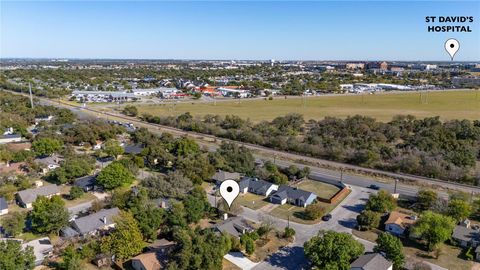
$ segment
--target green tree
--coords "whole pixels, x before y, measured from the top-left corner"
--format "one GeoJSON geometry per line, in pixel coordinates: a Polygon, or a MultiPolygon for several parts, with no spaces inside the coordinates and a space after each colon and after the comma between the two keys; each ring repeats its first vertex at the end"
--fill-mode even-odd
{"type": "Polygon", "coordinates": [[[307,219],[311,220],[315,220],[319,218],[325,213],[325,209],[319,204],[318,203],[314,203],[307,206],[304,211],[304,215],[306,218],[307,219]]]}
{"type": "Polygon", "coordinates": [[[25,227],[25,214],[24,214],[20,212],[13,212],[13,213],[3,218],[2,225],[3,228],[8,235],[14,237],[18,235],[22,232],[25,227]]]}
{"type": "Polygon", "coordinates": [[[472,206],[468,203],[465,201],[458,199],[454,199],[449,201],[448,206],[445,214],[453,218],[457,221],[461,221],[465,219],[471,215],[472,213],[472,206]]]}
{"type": "Polygon", "coordinates": [[[81,187],[75,186],[74,186],[70,189],[69,196],[71,200],[73,200],[82,197],[84,195],[84,191],[81,187]]]}
{"type": "Polygon", "coordinates": [[[102,239],[101,248],[103,252],[110,252],[116,256],[120,260],[125,260],[135,255],[139,254],[142,250],[144,246],[142,235],[137,222],[130,212],[121,212],[118,217],[114,217],[114,221],[116,222],[115,230],[108,236],[102,239]]]}
{"type": "Polygon", "coordinates": [[[131,184],[135,178],[128,169],[125,168],[121,163],[117,162],[112,162],[100,172],[96,179],[98,183],[102,185],[105,189],[109,190],[125,185],[131,184]]]}
{"type": "Polygon", "coordinates": [[[187,137],[183,137],[181,138],[176,140],[174,144],[173,152],[174,152],[176,156],[186,156],[192,154],[194,155],[200,152],[200,148],[198,144],[192,139],[187,137]]]}
{"type": "Polygon", "coordinates": [[[296,233],[296,232],[293,228],[287,227],[285,227],[284,233],[283,237],[285,238],[289,238],[293,237],[296,233]]]}
{"type": "Polygon", "coordinates": [[[420,190],[417,195],[417,199],[418,205],[421,210],[428,210],[432,208],[435,203],[438,199],[438,196],[436,192],[431,190],[420,190]]]}
{"type": "Polygon", "coordinates": [[[251,173],[254,171],[255,163],[255,159],[253,155],[249,149],[243,146],[239,146],[235,143],[231,143],[223,141],[220,147],[216,152],[224,159],[226,168],[222,168],[228,171],[235,171],[241,173],[251,173]]]}
{"type": "Polygon", "coordinates": [[[54,196],[49,199],[40,195],[33,204],[33,209],[31,212],[31,218],[32,228],[35,232],[40,233],[48,233],[53,232],[57,233],[62,228],[68,225],[69,215],[68,211],[65,207],[65,203],[60,196],[54,196]]]}
{"type": "Polygon", "coordinates": [[[61,258],[62,256],[63,262],[59,265],[61,265],[61,269],[68,270],[83,270],[81,256],[72,246],[68,246],[63,252],[61,258]]]}
{"type": "Polygon", "coordinates": [[[131,105],[127,105],[127,107],[126,105],[122,111],[122,113],[128,116],[132,116],[134,117],[138,115],[138,108],[135,106],[131,105]]]}
{"type": "Polygon", "coordinates": [[[28,247],[25,249],[23,249],[19,241],[11,240],[4,241],[0,241],[0,269],[5,270],[17,270],[21,269],[26,270],[32,270],[35,266],[35,258],[32,247],[28,247]]]}
{"type": "Polygon", "coordinates": [[[123,154],[124,152],[124,148],[121,146],[120,145],[118,141],[113,139],[109,139],[111,140],[106,141],[103,147],[104,152],[109,156],[117,158],[118,156],[123,154]]]}
{"type": "Polygon", "coordinates": [[[366,209],[369,210],[382,213],[391,211],[395,209],[396,205],[395,199],[391,196],[391,194],[386,191],[382,190],[381,190],[376,194],[371,194],[368,201],[366,205],[366,209]]]}
{"type": "Polygon", "coordinates": [[[170,228],[177,226],[180,227],[186,227],[187,225],[187,214],[184,206],[183,203],[179,202],[173,202],[167,216],[167,221],[170,228]]]}
{"type": "Polygon", "coordinates": [[[391,261],[392,261],[395,269],[402,269],[403,265],[405,262],[405,256],[403,252],[403,245],[399,238],[392,235],[386,232],[380,234],[376,241],[377,245],[374,248],[374,252],[385,253],[386,258],[391,261]]]}
{"type": "Polygon", "coordinates": [[[32,149],[36,154],[38,156],[47,156],[57,152],[60,150],[63,144],[62,142],[56,139],[50,138],[41,138],[37,140],[35,140],[32,144],[32,149]]]}
{"type": "Polygon", "coordinates": [[[189,195],[187,195],[183,202],[185,208],[187,221],[190,223],[196,223],[202,218],[203,218],[206,212],[209,208],[209,205],[205,191],[201,186],[195,186],[189,195]]]}
{"type": "Polygon", "coordinates": [[[92,157],[86,156],[72,156],[64,160],[59,168],[55,169],[49,176],[51,181],[56,182],[60,184],[71,183],[75,179],[87,175],[91,173],[95,167],[95,161],[92,157]]]}
{"type": "Polygon", "coordinates": [[[376,212],[368,210],[363,210],[360,215],[357,216],[357,222],[360,230],[369,230],[373,228],[377,228],[379,226],[380,222],[380,214],[376,212]]]}
{"type": "Polygon", "coordinates": [[[426,241],[428,250],[432,250],[439,244],[444,242],[450,238],[453,231],[455,225],[455,221],[453,218],[429,211],[425,211],[420,218],[413,228],[413,233],[418,236],[422,239],[426,241]]]}
{"type": "Polygon", "coordinates": [[[210,180],[212,176],[213,176],[215,172],[215,168],[211,164],[205,154],[199,154],[195,155],[189,155],[179,160],[178,165],[178,170],[182,172],[184,175],[192,180],[194,184],[200,184],[204,181],[210,180]]]}
{"type": "Polygon", "coordinates": [[[255,251],[255,244],[253,239],[247,234],[242,234],[240,238],[240,242],[245,248],[246,253],[250,255],[255,251]]]}
{"type": "Polygon", "coordinates": [[[322,231],[316,236],[315,236],[304,244],[305,254],[307,258],[311,261],[313,265],[320,269],[331,269],[346,270],[350,269],[350,262],[352,261],[364,253],[364,248],[362,244],[355,240],[351,234],[331,231],[322,231]]]}

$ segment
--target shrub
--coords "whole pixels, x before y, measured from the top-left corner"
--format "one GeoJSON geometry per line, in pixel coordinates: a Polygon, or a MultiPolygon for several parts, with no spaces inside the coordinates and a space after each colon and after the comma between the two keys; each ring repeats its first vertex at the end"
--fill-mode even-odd
{"type": "Polygon", "coordinates": [[[296,233],[296,232],[293,228],[287,227],[285,227],[284,233],[283,237],[284,235],[284,238],[289,238],[293,237],[296,233]]]}
{"type": "Polygon", "coordinates": [[[313,220],[320,218],[325,212],[325,209],[321,206],[318,204],[310,204],[305,208],[304,215],[306,219],[313,220]]]}
{"type": "Polygon", "coordinates": [[[70,191],[69,196],[71,200],[73,200],[82,197],[84,193],[84,190],[81,188],[77,186],[75,186],[70,189],[70,191]]]}

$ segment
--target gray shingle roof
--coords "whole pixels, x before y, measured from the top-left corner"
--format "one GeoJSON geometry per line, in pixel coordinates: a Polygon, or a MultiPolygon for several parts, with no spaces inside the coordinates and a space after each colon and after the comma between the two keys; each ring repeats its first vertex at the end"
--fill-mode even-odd
{"type": "Polygon", "coordinates": [[[28,204],[34,202],[38,196],[48,196],[60,193],[60,191],[57,185],[47,185],[38,188],[32,189],[23,190],[18,192],[17,195],[21,201],[22,202],[26,204],[28,204]]]}
{"type": "Polygon", "coordinates": [[[142,144],[129,144],[131,145],[126,145],[124,148],[124,152],[127,154],[140,154],[144,148],[142,144]]]}
{"type": "Polygon", "coordinates": [[[8,205],[6,200],[4,199],[6,198],[0,197],[0,210],[8,209],[8,205]]]}
{"type": "Polygon", "coordinates": [[[247,222],[246,220],[240,217],[234,217],[220,222],[214,225],[214,228],[220,232],[229,234],[236,237],[240,237],[244,232],[251,232],[253,229],[247,222]]]}
{"type": "Polygon", "coordinates": [[[366,254],[361,256],[354,261],[350,266],[352,268],[360,268],[364,270],[385,270],[389,269],[392,265],[392,263],[383,257],[381,254],[377,253],[369,253],[371,254],[366,254]]]}
{"type": "Polygon", "coordinates": [[[304,201],[308,199],[313,193],[311,192],[296,188],[285,185],[281,185],[278,190],[278,191],[271,195],[277,197],[278,197],[282,199],[288,198],[293,200],[300,199],[304,201]]]}
{"type": "Polygon", "coordinates": [[[103,209],[96,213],[74,220],[72,224],[79,233],[83,235],[88,233],[93,232],[105,226],[108,226],[114,224],[113,217],[119,214],[119,208],[112,208],[110,209],[103,209]],[[106,222],[103,221],[103,218],[105,218],[106,222]]]}
{"type": "Polygon", "coordinates": [[[95,184],[96,175],[89,175],[87,176],[81,177],[76,179],[74,182],[74,186],[80,187],[83,188],[90,186],[94,186],[95,184]]]}
{"type": "Polygon", "coordinates": [[[216,172],[212,177],[213,180],[220,182],[222,182],[226,180],[237,180],[240,178],[240,174],[235,172],[233,173],[228,172],[220,170],[221,171],[216,172]]]}
{"type": "Polygon", "coordinates": [[[479,231],[469,228],[463,226],[457,225],[454,229],[452,236],[453,239],[464,241],[480,241],[480,235],[479,231]]]}
{"type": "Polygon", "coordinates": [[[241,190],[245,188],[247,188],[253,192],[254,193],[266,193],[266,192],[270,187],[274,185],[273,183],[262,180],[257,178],[243,177],[239,184],[241,190]]]}

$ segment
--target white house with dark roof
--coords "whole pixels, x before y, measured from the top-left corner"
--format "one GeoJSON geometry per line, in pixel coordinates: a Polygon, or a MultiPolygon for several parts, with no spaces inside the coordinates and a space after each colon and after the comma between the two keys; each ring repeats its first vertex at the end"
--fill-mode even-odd
{"type": "Polygon", "coordinates": [[[89,235],[93,235],[100,231],[108,230],[115,227],[116,224],[113,218],[119,214],[120,212],[119,208],[112,208],[110,209],[103,209],[93,214],[83,217],[77,219],[72,222],[72,228],[76,230],[81,236],[89,235]]]}
{"type": "Polygon", "coordinates": [[[32,208],[32,203],[36,200],[38,196],[43,196],[49,198],[50,198],[55,195],[60,195],[60,191],[57,185],[47,185],[37,188],[24,190],[17,192],[16,196],[18,204],[26,208],[32,208]]]}
{"type": "Polygon", "coordinates": [[[268,196],[273,192],[277,190],[278,189],[278,185],[272,183],[267,181],[256,178],[247,177],[243,177],[239,183],[240,191],[240,192],[244,194],[248,192],[259,195],[268,196]]]}
{"type": "Polygon", "coordinates": [[[286,185],[281,185],[276,192],[269,196],[272,203],[280,204],[282,205],[288,202],[289,203],[297,206],[304,207],[314,202],[317,197],[317,195],[311,192],[299,189],[295,187],[291,187],[286,185]]]}

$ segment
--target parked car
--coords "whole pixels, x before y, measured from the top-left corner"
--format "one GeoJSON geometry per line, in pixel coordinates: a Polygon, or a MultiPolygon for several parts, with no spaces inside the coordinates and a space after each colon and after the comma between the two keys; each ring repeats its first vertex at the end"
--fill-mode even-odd
{"type": "Polygon", "coordinates": [[[367,187],[374,190],[378,190],[381,188],[379,186],[375,184],[372,184],[367,187]]]}
{"type": "Polygon", "coordinates": [[[327,214],[323,216],[322,219],[324,221],[329,221],[332,217],[332,215],[331,214],[327,214]]]}

